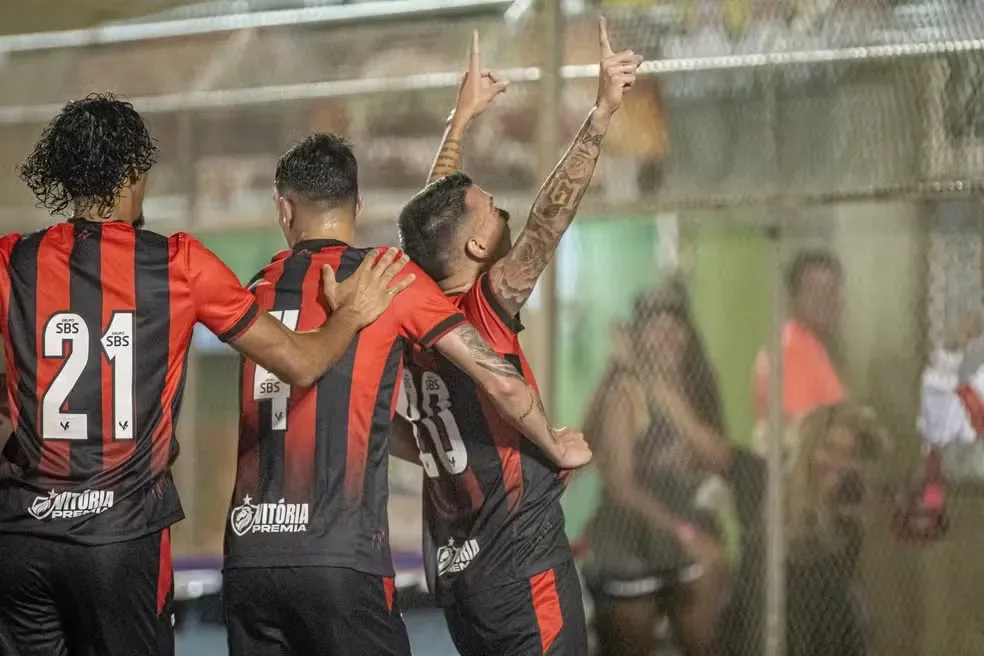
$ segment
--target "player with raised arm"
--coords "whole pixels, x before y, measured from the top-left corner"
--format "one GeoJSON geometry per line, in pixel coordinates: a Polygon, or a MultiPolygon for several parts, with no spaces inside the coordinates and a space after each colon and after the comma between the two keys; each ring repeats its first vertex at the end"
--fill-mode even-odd
{"type": "MultiPolygon", "coordinates": [[[[406,405],[400,412],[412,423],[397,425],[393,455],[422,462],[425,473],[425,546],[429,585],[443,607],[456,648],[464,656],[558,654],[571,656],[587,654],[587,639],[580,585],[565,531],[560,501],[566,473],[491,411],[487,397],[435,352],[423,349],[414,352],[404,382],[406,405]]],[[[518,315],[573,219],[593,174],[604,136],[626,90],[632,86],[642,58],[629,51],[612,53],[603,18],[600,24],[601,60],[597,101],[566,154],[541,188],[517,242],[511,246],[506,213],[496,207],[492,197],[461,172],[459,142],[469,121],[499,93],[501,84],[495,76],[482,74],[476,38],[473,43],[469,71],[428,186],[406,205],[399,219],[403,245],[413,262],[431,276],[496,351],[504,356],[531,385],[536,384],[517,337],[522,328],[518,315]]]]}
{"type": "MultiPolygon", "coordinates": [[[[239,462],[226,539],[224,599],[231,655],[342,654],[349,656],[410,655],[410,643],[395,597],[387,511],[389,434],[407,342],[438,350],[487,394],[504,419],[542,444],[558,466],[580,466],[591,457],[581,434],[550,429],[535,390],[485,343],[433,281],[411,264],[407,270],[419,272],[415,281],[374,324],[362,331],[342,358],[315,386],[289,386],[256,364],[243,362],[239,462]]],[[[315,297],[320,267],[328,265],[344,280],[367,251],[350,246],[363,201],[358,188],[358,164],[348,141],[336,135],[318,134],[304,139],[281,157],[274,175],[278,220],[290,247],[256,275],[251,287],[261,309],[300,329],[319,324],[326,316],[315,297]]]]}
{"type": "Polygon", "coordinates": [[[147,177],[157,150],[144,121],[129,103],[96,94],[70,103],[54,118],[19,172],[42,204],[54,213],[70,208],[73,218],[37,232],[0,236],[0,326],[7,366],[6,396],[11,406],[13,431],[0,456],[0,622],[20,656],[62,656],[69,653],[129,656],[173,653],[172,577],[169,527],[184,517],[170,469],[179,453],[175,435],[193,329],[198,321],[242,353],[294,384],[311,384],[345,353],[356,332],[376,318],[412,280],[389,286],[404,265],[393,249],[375,267],[368,258],[351,280],[339,285],[329,270],[324,277],[325,302],[338,311],[308,334],[294,333],[259,309],[254,298],[216,256],[186,233],[165,237],[140,228],[147,177]]]}

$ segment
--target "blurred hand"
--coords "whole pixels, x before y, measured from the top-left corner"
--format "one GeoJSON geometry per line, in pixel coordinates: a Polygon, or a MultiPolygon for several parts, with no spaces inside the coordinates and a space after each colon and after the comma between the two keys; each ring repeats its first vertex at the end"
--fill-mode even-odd
{"type": "Polygon", "coordinates": [[[599,33],[601,56],[601,61],[599,69],[599,82],[596,106],[600,112],[610,115],[615,113],[621,105],[624,92],[632,87],[636,80],[636,72],[643,61],[643,57],[634,53],[630,50],[614,53],[611,46],[604,17],[599,17],[599,33]]]}
{"type": "Polygon", "coordinates": [[[651,401],[666,413],[674,417],[679,417],[690,410],[689,406],[679,388],[679,381],[668,376],[673,375],[668,373],[665,377],[656,375],[650,385],[650,395],[651,401]]]}
{"type": "Polygon", "coordinates": [[[470,120],[482,114],[490,105],[495,98],[506,90],[509,83],[492,71],[481,67],[478,31],[474,29],[469,57],[469,66],[461,81],[456,106],[456,114],[470,120]]]}
{"type": "Polygon", "coordinates": [[[703,532],[686,525],[686,530],[677,530],[678,538],[684,551],[695,563],[706,569],[719,567],[723,562],[725,557],[723,548],[717,540],[703,532]]]}
{"type": "Polygon", "coordinates": [[[415,274],[410,274],[394,285],[390,286],[396,276],[402,271],[409,261],[409,257],[405,254],[398,258],[399,249],[389,248],[381,256],[378,249],[369,251],[356,271],[342,283],[337,282],[334,271],[330,266],[323,266],[322,271],[322,303],[332,312],[347,312],[356,318],[361,328],[368,325],[380,316],[390,304],[395,296],[407,288],[415,279],[415,274]]]}
{"type": "Polygon", "coordinates": [[[560,469],[570,470],[577,469],[588,464],[592,458],[592,453],[583,433],[567,427],[552,429],[555,439],[561,447],[562,454],[555,462],[560,469]]]}

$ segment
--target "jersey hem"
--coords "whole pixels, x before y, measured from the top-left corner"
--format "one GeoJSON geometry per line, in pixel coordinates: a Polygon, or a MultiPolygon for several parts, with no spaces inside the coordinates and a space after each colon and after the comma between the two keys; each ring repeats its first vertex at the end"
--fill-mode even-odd
{"type": "Polygon", "coordinates": [[[130,532],[108,536],[95,535],[91,536],[77,536],[68,534],[64,531],[52,530],[38,530],[37,527],[4,526],[0,523],[0,535],[9,534],[24,535],[87,546],[100,546],[125,542],[139,539],[163,531],[186,518],[182,510],[137,531],[130,532]]]}
{"type": "Polygon", "coordinates": [[[457,313],[444,319],[424,335],[420,342],[425,348],[429,348],[451,331],[467,321],[462,313],[457,313]]]}
{"type": "Polygon", "coordinates": [[[466,602],[468,596],[492,590],[521,581],[527,581],[534,576],[552,569],[568,561],[574,561],[573,553],[568,545],[562,551],[551,557],[538,561],[537,565],[525,569],[512,576],[505,577],[487,578],[481,583],[469,585],[463,582],[457,582],[438,592],[434,593],[436,604],[441,607],[445,607],[460,603],[466,602]]]}
{"type": "Polygon", "coordinates": [[[256,321],[259,315],[259,306],[255,301],[246,311],[242,317],[228,330],[217,336],[224,344],[234,340],[239,337],[249,329],[256,321]]]}
{"type": "Polygon", "coordinates": [[[372,567],[360,566],[352,562],[319,554],[292,554],[288,556],[282,555],[245,556],[230,557],[226,555],[224,560],[223,569],[269,569],[299,567],[334,567],[350,569],[365,574],[391,578],[395,576],[395,570],[391,567],[372,567]]]}

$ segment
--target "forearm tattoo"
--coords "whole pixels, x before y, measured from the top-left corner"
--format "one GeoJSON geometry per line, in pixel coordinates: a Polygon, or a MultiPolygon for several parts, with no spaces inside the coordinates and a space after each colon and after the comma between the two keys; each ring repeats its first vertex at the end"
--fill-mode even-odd
{"type": "Polygon", "coordinates": [[[446,136],[440,150],[434,163],[428,180],[428,184],[453,173],[459,170],[461,165],[461,146],[460,141],[450,136],[446,136]]]}
{"type": "Polygon", "coordinates": [[[539,277],[548,264],[564,233],[574,219],[581,201],[592,179],[605,134],[594,126],[589,115],[566,154],[545,182],[533,204],[525,228],[507,256],[494,266],[490,273],[490,281],[500,300],[510,313],[517,313],[529,298],[539,277]]]}
{"type": "Polygon", "coordinates": [[[493,350],[472,326],[466,325],[455,330],[476,364],[496,375],[508,378],[517,378],[525,381],[521,373],[493,350]]]}

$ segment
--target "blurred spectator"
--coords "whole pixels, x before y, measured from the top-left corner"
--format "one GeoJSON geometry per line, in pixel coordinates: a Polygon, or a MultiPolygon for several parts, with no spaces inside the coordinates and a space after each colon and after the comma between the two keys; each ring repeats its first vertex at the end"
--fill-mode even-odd
{"type": "Polygon", "coordinates": [[[669,617],[683,652],[689,656],[708,654],[724,598],[726,579],[720,526],[716,513],[701,502],[701,489],[730,467],[732,452],[724,436],[721,403],[716,380],[691,314],[687,293],[680,282],[673,280],[637,299],[631,323],[616,332],[616,351],[590,406],[584,430],[595,451],[603,485],[601,502],[588,533],[593,556],[588,576],[595,598],[600,655],[609,656],[648,656],[654,647],[654,630],[663,613],[669,617]]]}
{"type": "Polygon", "coordinates": [[[962,312],[948,327],[943,344],[935,350],[922,376],[918,428],[927,446],[941,450],[944,470],[948,478],[953,480],[984,479],[984,445],[977,440],[984,422],[984,404],[980,401],[984,396],[984,358],[981,353],[980,337],[984,328],[980,311],[962,312]]]}
{"type": "MultiPolygon", "coordinates": [[[[794,421],[818,405],[842,402],[846,398],[843,386],[830,355],[830,349],[840,320],[843,302],[843,280],[841,264],[834,255],[822,250],[811,250],[798,253],[787,269],[786,278],[791,317],[784,326],[782,334],[783,394],[783,412],[785,419],[794,421]]],[[[769,374],[769,359],[764,349],[759,353],[754,366],[754,384],[756,416],[760,424],[756,433],[756,446],[760,453],[765,453],[763,424],[768,412],[769,374]]]]}
{"type": "Polygon", "coordinates": [[[797,428],[797,452],[791,455],[792,465],[786,480],[788,558],[787,562],[788,656],[863,656],[866,652],[857,570],[863,538],[862,508],[866,495],[864,468],[878,457],[888,444],[872,410],[845,403],[819,406],[805,415],[797,428]]]}

